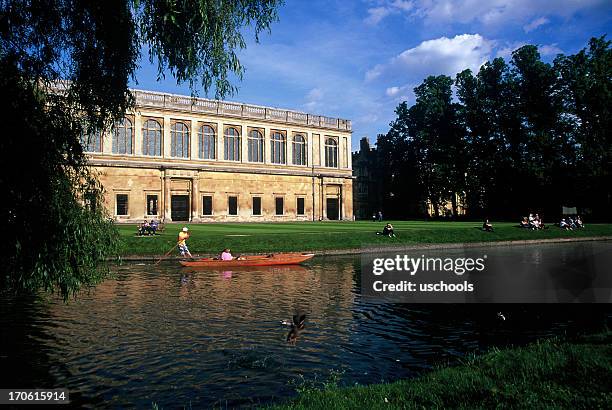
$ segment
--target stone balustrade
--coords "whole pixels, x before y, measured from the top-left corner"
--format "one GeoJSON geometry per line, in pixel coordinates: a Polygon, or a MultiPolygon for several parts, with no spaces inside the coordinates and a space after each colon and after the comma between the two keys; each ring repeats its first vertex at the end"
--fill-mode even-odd
{"type": "Polygon", "coordinates": [[[137,106],[150,108],[171,109],[199,113],[204,113],[245,118],[260,119],[265,119],[282,122],[351,131],[351,121],[347,120],[273,108],[269,108],[253,105],[191,97],[138,90],[132,90],[137,106]]]}

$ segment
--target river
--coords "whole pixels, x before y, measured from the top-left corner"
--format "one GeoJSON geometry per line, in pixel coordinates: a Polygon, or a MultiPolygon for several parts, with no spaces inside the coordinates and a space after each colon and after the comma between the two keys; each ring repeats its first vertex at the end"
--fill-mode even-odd
{"type": "MultiPolygon", "coordinates": [[[[157,266],[151,263],[130,263],[112,268],[115,277],[65,303],[56,297],[45,296],[13,298],[3,297],[0,304],[2,388],[68,388],[73,405],[80,407],[150,407],[153,402],[165,408],[222,406],[235,407],[279,401],[294,396],[300,383],[326,380],[332,373],[339,374],[341,385],[367,384],[413,377],[439,364],[455,362],[467,354],[483,352],[494,346],[522,345],[543,336],[580,333],[598,328],[610,320],[610,304],[454,304],[450,305],[382,303],[361,296],[359,284],[360,257],[317,257],[304,266],[215,271],[180,268],[176,262],[165,262],[157,266]],[[289,328],[280,323],[298,312],[306,314],[305,328],[294,344],[285,342],[289,328]]],[[[566,251],[576,244],[554,245],[566,251]]],[[[523,257],[521,263],[538,263],[523,257]]]]}

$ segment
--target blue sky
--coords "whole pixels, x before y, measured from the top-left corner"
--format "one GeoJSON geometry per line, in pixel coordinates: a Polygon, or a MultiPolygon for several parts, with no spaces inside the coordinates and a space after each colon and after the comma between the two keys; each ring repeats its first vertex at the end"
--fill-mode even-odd
{"type": "MultiPolygon", "coordinates": [[[[612,0],[423,0],[303,1],[287,0],[279,11],[279,21],[273,24],[270,33],[262,33],[258,44],[251,35],[247,35],[247,48],[238,53],[246,71],[237,93],[228,100],[290,109],[353,120],[353,149],[357,149],[360,137],[369,136],[373,142],[377,134],[387,132],[396,106],[403,100],[414,103],[413,89],[428,75],[446,74],[453,76],[466,67],[476,71],[482,63],[499,56],[508,59],[511,51],[525,44],[537,44],[544,60],[551,61],[557,53],[572,54],[583,48],[591,37],[608,34],[612,25],[612,0]]],[[[187,85],[178,86],[171,76],[156,82],[156,70],[145,57],[136,76],[138,83],[133,87],[173,93],[191,94],[187,85]]]]}

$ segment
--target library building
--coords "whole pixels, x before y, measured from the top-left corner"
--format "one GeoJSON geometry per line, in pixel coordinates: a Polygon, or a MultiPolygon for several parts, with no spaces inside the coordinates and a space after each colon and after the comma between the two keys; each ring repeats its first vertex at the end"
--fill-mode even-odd
{"type": "Polygon", "coordinates": [[[117,222],[140,222],[144,220],[204,222],[211,221],[290,221],[353,220],[351,148],[351,122],[347,120],[267,107],[137,90],[132,90],[136,100],[134,111],[129,113],[109,131],[87,136],[82,141],[91,164],[105,189],[105,205],[117,222]]]}

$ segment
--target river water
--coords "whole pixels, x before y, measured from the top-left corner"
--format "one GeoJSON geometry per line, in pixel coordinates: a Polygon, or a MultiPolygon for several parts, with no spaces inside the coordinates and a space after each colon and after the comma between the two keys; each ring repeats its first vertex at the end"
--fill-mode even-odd
{"type": "MultiPolygon", "coordinates": [[[[362,297],[359,285],[360,257],[316,257],[306,266],[260,268],[227,271],[189,270],[172,261],[155,266],[151,263],[131,263],[113,268],[115,276],[66,304],[54,297],[2,298],[0,305],[2,388],[68,388],[74,407],[150,407],[153,402],[165,408],[226,406],[233,407],[270,403],[292,397],[299,383],[326,380],[333,373],[340,374],[341,385],[367,384],[413,377],[437,364],[452,363],[468,354],[482,352],[494,346],[521,345],[543,336],[579,333],[599,328],[609,320],[612,311],[609,304],[440,305],[383,303],[362,297]],[[295,344],[285,342],[289,328],[280,324],[297,312],[306,313],[306,326],[295,344]]],[[[574,244],[554,245],[567,252],[574,244]]],[[[538,263],[522,257],[522,264],[538,263]]],[[[519,254],[526,248],[516,247],[519,254]]]]}

